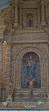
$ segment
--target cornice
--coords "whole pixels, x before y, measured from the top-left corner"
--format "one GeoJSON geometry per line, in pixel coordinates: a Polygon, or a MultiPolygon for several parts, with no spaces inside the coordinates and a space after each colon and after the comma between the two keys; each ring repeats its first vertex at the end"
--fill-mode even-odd
{"type": "Polygon", "coordinates": [[[41,43],[45,44],[48,44],[48,40],[32,40],[28,41],[12,41],[13,44],[43,44],[41,43]]]}
{"type": "Polygon", "coordinates": [[[30,30],[26,29],[27,30],[15,30],[15,34],[18,33],[41,33],[46,32],[42,29],[38,30],[40,29],[34,29],[30,30]]]}

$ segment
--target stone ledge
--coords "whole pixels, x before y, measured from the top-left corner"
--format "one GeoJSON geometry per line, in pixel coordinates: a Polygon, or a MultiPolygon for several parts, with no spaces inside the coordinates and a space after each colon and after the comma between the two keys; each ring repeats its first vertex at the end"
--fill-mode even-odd
{"type": "MultiPolygon", "coordinates": [[[[0,109],[14,109],[12,110],[17,109],[27,110],[29,108],[25,108],[25,106],[29,106],[36,105],[36,108],[31,108],[33,111],[33,109],[36,110],[38,109],[45,110],[43,109],[48,110],[49,108],[49,103],[47,104],[48,101],[46,102],[41,106],[38,106],[37,102],[9,102],[7,107],[5,107],[7,108],[3,107],[3,103],[1,101],[0,105],[0,109]]],[[[29,109],[30,111],[30,108],[29,109]]]]}
{"type": "Polygon", "coordinates": [[[16,30],[15,33],[41,33],[44,32],[42,33],[46,32],[42,29],[28,29],[24,30],[16,30]]]}

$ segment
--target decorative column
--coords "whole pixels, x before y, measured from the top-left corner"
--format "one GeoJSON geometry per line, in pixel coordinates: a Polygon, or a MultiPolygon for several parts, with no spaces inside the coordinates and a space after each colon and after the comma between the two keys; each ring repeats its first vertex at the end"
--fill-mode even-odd
{"type": "Polygon", "coordinates": [[[11,81],[10,82],[11,70],[11,46],[12,45],[8,44],[7,51],[7,56],[6,69],[6,79],[5,77],[6,81],[6,87],[11,81]]]}
{"type": "Polygon", "coordinates": [[[8,44],[8,47],[7,48],[6,76],[5,76],[5,80],[6,80],[6,93],[8,94],[6,96],[8,96],[6,97],[6,100],[8,100],[8,101],[12,101],[12,94],[13,92],[12,92],[13,91],[12,88],[13,88],[12,83],[11,83],[11,44],[8,44]],[[11,88],[11,89],[10,88],[11,88]],[[12,90],[12,91],[11,91],[12,90]]]}
{"type": "Polygon", "coordinates": [[[17,27],[18,25],[18,12],[19,14],[18,9],[18,0],[15,0],[15,20],[14,27],[17,27]]]}
{"type": "Polygon", "coordinates": [[[48,107],[49,103],[49,37],[48,40],[48,72],[47,83],[47,94],[48,96],[46,104],[48,107]]]}
{"type": "Polygon", "coordinates": [[[23,4],[22,0],[21,0],[20,7],[20,15],[19,13],[20,17],[19,15],[20,19],[20,26],[22,29],[22,23],[23,25],[22,21],[23,23],[22,18],[22,8],[23,4]]]}
{"type": "Polygon", "coordinates": [[[16,75],[15,76],[15,80],[16,88],[21,88],[21,60],[19,59],[16,60],[15,71],[16,75]]]}
{"type": "Polygon", "coordinates": [[[47,6],[48,8],[48,2],[46,0],[45,4],[46,10],[46,25],[48,25],[47,20],[48,14],[49,12],[47,6]]]}
{"type": "Polygon", "coordinates": [[[2,96],[1,88],[2,90],[2,52],[3,48],[2,41],[0,41],[0,101],[2,99],[1,94],[2,96]]]}
{"type": "Polygon", "coordinates": [[[43,57],[45,58],[42,58],[42,88],[43,86],[46,90],[47,92],[48,82],[48,62],[47,57],[43,57]]]}
{"type": "Polygon", "coordinates": [[[16,60],[13,60],[12,63],[12,80],[14,88],[15,86],[15,78],[16,80],[15,76],[16,64],[16,60]]]}
{"type": "Polygon", "coordinates": [[[3,56],[2,61],[3,59],[2,64],[2,95],[1,93],[2,97],[3,102],[5,98],[4,94],[5,96],[4,92],[5,94],[5,78],[6,72],[6,68],[7,56],[7,43],[8,42],[4,41],[3,46],[3,50],[2,55],[3,53],[2,58],[3,56]]]}
{"type": "Polygon", "coordinates": [[[7,43],[8,42],[4,41],[3,46],[3,66],[2,79],[2,83],[3,87],[5,84],[5,80],[6,68],[7,56],[7,43]]]}
{"type": "Polygon", "coordinates": [[[40,4],[38,4],[38,27],[40,27],[40,4]]]}
{"type": "Polygon", "coordinates": [[[45,15],[44,4],[44,0],[41,0],[41,26],[45,27],[43,26],[47,25],[45,23],[45,15]]]}
{"type": "Polygon", "coordinates": [[[49,37],[48,40],[48,91],[47,89],[48,97],[48,105],[49,103],[49,37]]]}

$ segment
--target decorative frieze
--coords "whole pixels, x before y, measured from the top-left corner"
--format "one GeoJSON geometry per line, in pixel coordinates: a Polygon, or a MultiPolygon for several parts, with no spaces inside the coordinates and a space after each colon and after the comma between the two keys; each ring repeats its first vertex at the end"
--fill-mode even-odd
{"type": "Polygon", "coordinates": [[[33,43],[38,42],[36,43],[41,42],[49,42],[47,41],[48,35],[44,32],[34,32],[30,31],[32,32],[28,31],[23,31],[25,32],[21,31],[19,31],[15,33],[16,34],[12,36],[12,42],[15,43],[28,43],[29,42],[30,43],[35,42],[33,43]]]}

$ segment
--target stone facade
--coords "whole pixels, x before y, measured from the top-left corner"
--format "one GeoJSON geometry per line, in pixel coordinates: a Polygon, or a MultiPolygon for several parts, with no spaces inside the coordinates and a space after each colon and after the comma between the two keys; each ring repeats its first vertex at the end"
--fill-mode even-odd
{"type": "Polygon", "coordinates": [[[47,93],[49,93],[49,11],[48,13],[49,9],[49,4],[48,0],[35,0],[37,1],[33,0],[12,0],[10,7],[1,11],[0,12],[0,96],[2,91],[3,98],[0,97],[2,102],[3,101],[4,101],[6,97],[4,97],[4,94],[7,87],[9,83],[12,83],[14,89],[15,88],[21,88],[21,71],[22,61],[24,54],[26,54],[28,52],[35,52],[38,56],[40,61],[40,65],[41,81],[41,88],[43,87],[45,88],[47,93]],[[5,43],[6,40],[6,45],[5,43]]]}

